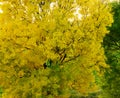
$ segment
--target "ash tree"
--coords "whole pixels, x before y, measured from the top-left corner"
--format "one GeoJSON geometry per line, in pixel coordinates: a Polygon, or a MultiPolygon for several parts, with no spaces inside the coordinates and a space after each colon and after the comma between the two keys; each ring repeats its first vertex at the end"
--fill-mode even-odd
{"type": "Polygon", "coordinates": [[[86,96],[90,93],[99,91],[100,87],[99,86],[100,80],[98,79],[104,75],[104,69],[108,68],[108,66],[105,62],[104,50],[101,44],[103,41],[104,36],[108,33],[106,26],[110,26],[112,22],[112,16],[108,4],[108,0],[104,0],[104,3],[100,0],[43,0],[1,0],[3,3],[2,7],[3,12],[0,16],[0,85],[3,90],[3,98],[58,98],[69,98],[73,92],[78,93],[82,96],[86,96]],[[80,17],[73,15],[78,10],[80,17]]]}

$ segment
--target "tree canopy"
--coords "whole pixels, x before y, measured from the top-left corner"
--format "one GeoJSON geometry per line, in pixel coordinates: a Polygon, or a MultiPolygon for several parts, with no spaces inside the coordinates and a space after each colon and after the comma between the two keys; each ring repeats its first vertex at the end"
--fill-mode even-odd
{"type": "Polygon", "coordinates": [[[43,0],[1,0],[5,3],[1,6],[3,11],[0,15],[0,85],[3,90],[3,98],[50,98],[69,98],[73,92],[78,93],[82,95],[86,95],[92,92],[96,92],[100,90],[99,85],[99,77],[103,75],[105,68],[108,68],[108,66],[105,62],[104,50],[101,44],[103,41],[104,36],[108,33],[107,26],[110,26],[113,20],[110,11],[111,10],[108,5],[108,0],[104,0],[102,3],[101,0],[43,0]],[[72,13],[76,12],[76,8],[80,8],[79,12],[82,16],[80,19],[72,13]],[[54,3],[54,6],[50,7],[51,3],[54,3]]]}
{"type": "Polygon", "coordinates": [[[110,32],[104,39],[104,43],[105,53],[108,59],[107,58],[107,62],[110,66],[110,69],[107,70],[105,76],[105,83],[103,87],[104,91],[102,92],[104,93],[103,96],[108,96],[110,98],[115,98],[113,97],[117,98],[120,97],[120,81],[119,83],[120,79],[120,28],[119,30],[120,26],[120,19],[119,21],[120,15],[120,3],[116,2],[112,2],[114,3],[111,3],[112,8],[112,12],[114,21],[112,24],[112,26],[108,28],[110,31],[110,32]]]}

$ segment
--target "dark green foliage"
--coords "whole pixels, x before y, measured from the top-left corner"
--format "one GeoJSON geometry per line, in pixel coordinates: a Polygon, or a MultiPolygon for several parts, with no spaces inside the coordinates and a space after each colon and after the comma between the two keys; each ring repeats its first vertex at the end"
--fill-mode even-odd
{"type": "Polygon", "coordinates": [[[111,27],[107,28],[110,30],[110,33],[105,37],[104,42],[105,53],[107,57],[107,62],[110,66],[110,69],[106,71],[104,82],[105,83],[103,87],[104,92],[103,96],[106,96],[108,98],[120,98],[120,3],[116,2],[114,2],[110,5],[112,5],[112,10],[114,21],[111,27]]]}

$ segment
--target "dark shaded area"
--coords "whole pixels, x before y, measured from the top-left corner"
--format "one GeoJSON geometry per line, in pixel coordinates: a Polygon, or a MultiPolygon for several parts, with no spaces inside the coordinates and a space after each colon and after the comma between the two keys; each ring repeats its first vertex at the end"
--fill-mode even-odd
{"type": "Polygon", "coordinates": [[[114,2],[110,5],[112,5],[112,10],[114,21],[111,27],[107,28],[111,31],[110,32],[104,39],[103,45],[105,50],[105,54],[107,58],[107,62],[106,60],[107,64],[111,65],[110,66],[110,69],[106,70],[105,76],[103,82],[104,80],[103,91],[103,96],[106,96],[108,98],[108,97],[111,98],[120,98],[120,3],[116,2],[114,2]]]}

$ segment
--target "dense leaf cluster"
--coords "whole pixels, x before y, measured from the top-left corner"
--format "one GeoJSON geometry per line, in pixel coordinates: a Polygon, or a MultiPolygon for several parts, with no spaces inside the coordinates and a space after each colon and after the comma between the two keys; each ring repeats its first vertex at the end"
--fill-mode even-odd
{"type": "Polygon", "coordinates": [[[105,78],[104,82],[106,83],[104,85],[103,88],[104,91],[103,92],[104,94],[102,95],[110,98],[119,98],[120,96],[120,28],[119,30],[120,26],[120,3],[116,2],[114,2],[110,5],[112,6],[112,10],[114,21],[111,27],[107,28],[111,31],[110,32],[104,39],[104,43],[105,53],[108,59],[107,62],[110,66],[110,69],[106,71],[105,78]]]}
{"type": "Polygon", "coordinates": [[[112,20],[112,16],[107,1],[109,0],[105,0],[102,3],[101,0],[75,0],[57,0],[2,0],[3,3],[2,8],[3,12],[0,16],[0,85],[3,90],[3,98],[69,98],[73,94],[78,94],[81,96],[88,96],[86,94],[100,91],[99,85],[100,81],[99,77],[103,76],[104,70],[106,68],[108,68],[108,66],[105,62],[104,50],[101,44],[103,41],[104,36],[109,32],[106,27],[111,25],[112,20]],[[75,11],[79,9],[79,13],[82,17],[80,18],[74,15],[75,11]],[[54,3],[53,7],[49,6],[54,3]]]}

